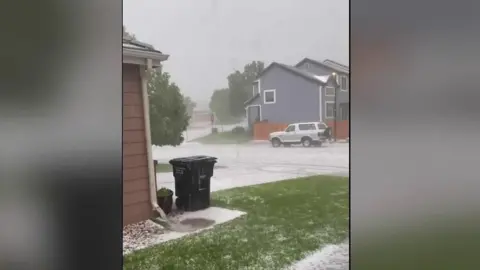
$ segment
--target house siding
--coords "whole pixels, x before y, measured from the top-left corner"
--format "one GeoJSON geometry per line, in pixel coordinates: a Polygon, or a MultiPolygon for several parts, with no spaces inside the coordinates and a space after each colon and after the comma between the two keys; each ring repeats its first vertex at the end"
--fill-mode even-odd
{"type": "MultiPolygon", "coordinates": [[[[338,90],[337,93],[337,107],[336,105],[337,113],[337,120],[341,120],[340,117],[341,117],[340,106],[343,103],[349,103],[349,93],[348,91],[338,90]]],[[[324,87],[322,90],[322,95],[324,107],[325,108],[327,102],[332,102],[336,101],[334,96],[329,96],[325,95],[326,92],[324,87]]],[[[326,118],[325,115],[325,110],[323,110],[323,121],[330,121],[335,119],[333,118],[326,118]]],[[[344,119],[342,120],[346,120],[348,119],[344,119]]]]}
{"type": "Polygon", "coordinates": [[[261,76],[261,94],[260,99],[262,120],[267,120],[271,123],[288,123],[314,121],[319,121],[319,84],[294,74],[278,67],[274,67],[261,76]],[[276,100],[274,104],[264,104],[264,92],[271,89],[276,89],[276,100]]]}
{"type": "Polygon", "coordinates": [[[151,217],[152,213],[152,209],[150,205],[147,157],[142,95],[141,88],[141,80],[139,66],[127,64],[123,64],[123,226],[145,220],[151,217]]]}
{"type": "MultiPolygon", "coordinates": [[[[344,75],[348,77],[349,74],[339,72],[316,64],[308,61],[306,61],[296,67],[301,69],[320,76],[330,75],[333,71],[340,75],[344,75]]],[[[337,116],[340,117],[340,104],[345,103],[349,103],[349,91],[341,90],[339,89],[337,93],[337,116]]],[[[332,102],[336,99],[333,97],[325,95],[324,89],[322,92],[324,107],[327,102],[332,102]]],[[[325,117],[325,110],[323,113],[323,121],[329,121],[335,118],[327,119],[325,117]]]]}
{"type": "Polygon", "coordinates": [[[260,120],[261,117],[260,112],[260,107],[257,105],[250,105],[246,107],[247,111],[247,115],[248,127],[251,128],[252,128],[257,119],[260,120]]]}

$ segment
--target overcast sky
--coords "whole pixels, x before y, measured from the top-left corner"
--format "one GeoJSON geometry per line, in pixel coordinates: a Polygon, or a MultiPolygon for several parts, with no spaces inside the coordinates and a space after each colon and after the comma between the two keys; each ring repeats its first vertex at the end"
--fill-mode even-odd
{"type": "Polygon", "coordinates": [[[183,93],[190,96],[203,107],[207,105],[213,90],[227,86],[226,76],[236,69],[243,70],[244,65],[254,60],[264,61],[266,65],[274,61],[292,65],[306,57],[321,60],[328,58],[347,65],[349,61],[349,0],[123,0],[123,22],[129,32],[135,34],[138,39],[153,45],[162,52],[170,55],[169,60],[165,62],[164,69],[171,74],[172,80],[179,85],[183,93]]]}

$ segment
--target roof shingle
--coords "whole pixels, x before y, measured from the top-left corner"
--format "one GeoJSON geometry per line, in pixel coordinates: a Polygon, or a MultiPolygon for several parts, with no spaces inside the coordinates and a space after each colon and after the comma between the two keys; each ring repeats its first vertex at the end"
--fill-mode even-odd
{"type": "Polygon", "coordinates": [[[123,48],[127,48],[144,51],[148,51],[152,52],[161,53],[161,52],[155,49],[152,45],[135,40],[132,39],[127,37],[123,37],[122,42],[123,48]]]}
{"type": "Polygon", "coordinates": [[[265,70],[258,75],[258,78],[262,76],[265,72],[275,66],[279,67],[290,72],[309,80],[313,81],[317,83],[325,84],[326,82],[322,79],[324,78],[320,78],[314,74],[308,72],[298,68],[276,62],[272,62],[265,70]]]}

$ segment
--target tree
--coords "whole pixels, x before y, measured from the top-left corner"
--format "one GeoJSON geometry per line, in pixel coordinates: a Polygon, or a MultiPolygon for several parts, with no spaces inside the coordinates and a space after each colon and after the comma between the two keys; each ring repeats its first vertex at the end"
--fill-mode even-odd
{"type": "Polygon", "coordinates": [[[227,88],[223,88],[225,89],[218,89],[213,92],[209,105],[210,110],[215,113],[216,116],[218,121],[222,122],[226,122],[230,121],[233,117],[231,116],[229,102],[229,94],[230,90],[227,88]]]}
{"type": "Polygon", "coordinates": [[[252,61],[252,62],[244,66],[243,72],[236,70],[227,77],[228,84],[228,88],[220,89],[215,90],[213,94],[209,105],[212,112],[216,113],[217,119],[221,122],[227,122],[244,117],[245,115],[244,102],[250,98],[252,94],[252,83],[264,69],[264,63],[260,61],[252,61]]]}
{"type": "Polygon", "coordinates": [[[160,146],[167,145],[177,146],[183,142],[183,133],[186,129],[190,118],[187,113],[187,109],[184,102],[184,98],[180,91],[179,87],[174,83],[170,81],[170,75],[166,72],[161,72],[157,70],[151,73],[151,77],[148,84],[148,88],[150,111],[150,119],[152,144],[160,146]]]}
{"type": "Polygon", "coordinates": [[[125,26],[123,24],[123,38],[129,40],[134,40],[134,41],[136,40],[136,36],[135,35],[130,33],[127,31],[125,26]]]}
{"type": "Polygon", "coordinates": [[[244,66],[243,73],[237,70],[229,75],[227,78],[230,91],[229,94],[229,98],[230,112],[232,116],[237,117],[243,116],[245,113],[244,106],[244,102],[248,100],[251,96],[252,83],[257,77],[264,69],[264,63],[260,61],[254,61],[244,66]]]}
{"type": "Polygon", "coordinates": [[[197,105],[190,97],[186,96],[185,98],[184,96],[184,103],[186,107],[187,113],[190,117],[192,116],[193,112],[197,105]]]}

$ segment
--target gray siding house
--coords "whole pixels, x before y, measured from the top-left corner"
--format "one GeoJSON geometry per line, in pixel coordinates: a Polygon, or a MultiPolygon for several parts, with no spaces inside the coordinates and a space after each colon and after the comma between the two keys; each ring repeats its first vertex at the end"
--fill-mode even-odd
{"type": "Polygon", "coordinates": [[[295,67],[273,62],[261,73],[253,84],[252,97],[245,102],[246,115],[249,126],[251,126],[257,121],[267,121],[270,123],[281,123],[286,124],[296,122],[300,122],[319,121],[326,122],[334,120],[333,110],[334,106],[334,101],[333,97],[334,91],[333,84],[330,80],[330,76],[333,71],[317,72],[312,72],[302,65],[295,67]]]}
{"type": "MultiPolygon", "coordinates": [[[[310,73],[317,75],[328,75],[334,72],[338,74],[339,78],[339,82],[340,88],[337,94],[337,120],[348,120],[349,118],[349,67],[328,59],[321,62],[309,58],[305,58],[301,61],[295,65],[295,67],[310,73]]],[[[325,100],[333,102],[334,96],[330,95],[325,97],[325,100]]],[[[332,89],[331,89],[326,90],[331,93],[332,89]]]]}

